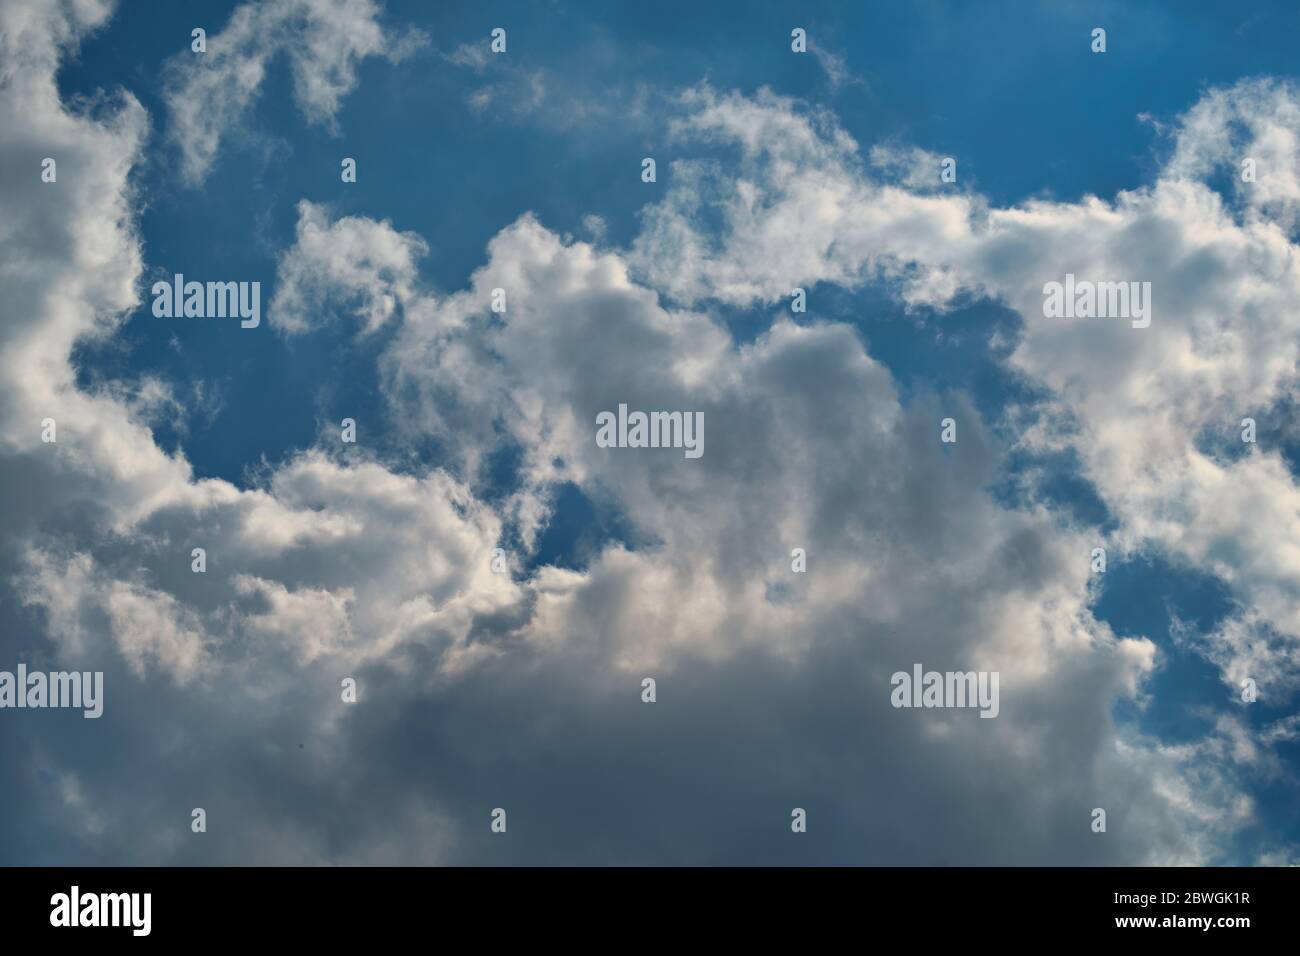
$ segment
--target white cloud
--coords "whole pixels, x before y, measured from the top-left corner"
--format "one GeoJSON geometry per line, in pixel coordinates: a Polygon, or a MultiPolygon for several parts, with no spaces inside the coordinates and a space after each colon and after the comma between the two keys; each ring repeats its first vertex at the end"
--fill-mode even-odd
{"type": "Polygon", "coordinates": [[[206,638],[196,613],[169,594],[145,586],[106,577],[88,554],[79,553],[63,562],[46,552],[32,551],[27,558],[29,573],[21,585],[25,602],[41,607],[47,615],[49,636],[62,646],[65,661],[94,654],[88,645],[97,629],[96,614],[106,619],[106,629],[119,652],[137,676],[143,676],[155,666],[183,685],[199,675],[207,663],[206,638]]]}
{"type": "Polygon", "coordinates": [[[460,44],[451,54],[443,54],[444,59],[454,64],[467,67],[477,72],[482,72],[489,61],[489,49],[486,41],[460,44]]]}
{"type": "Polygon", "coordinates": [[[1203,180],[1214,174],[1226,173],[1236,198],[1251,216],[1273,221],[1292,231],[1300,220],[1300,91],[1290,82],[1266,78],[1210,90],[1180,118],[1174,152],[1164,171],[1170,178],[1203,180]],[[1245,180],[1247,159],[1254,161],[1253,181],[1245,180]]]}
{"type": "MultiPolygon", "coordinates": [[[[918,194],[864,177],[855,145],[828,114],[807,114],[777,95],[687,93],[674,134],[739,147],[740,175],[685,161],[673,165],[670,193],[627,253],[565,240],[528,215],[499,231],[466,289],[441,298],[421,288],[422,239],[383,223],[300,204],[297,242],[283,257],[273,321],[298,334],[326,307],[354,314],[362,332],[393,324],[380,373],[398,425],[448,441],[448,468],[404,471],[358,454],[307,448],[248,488],[194,477],[184,455],[164,455],[122,391],[80,392],[68,357],[78,337],[109,334],[136,299],[141,260],[128,173],[139,157],[146,117],[128,93],[106,118],[70,115],[55,93],[56,49],[103,16],[96,15],[0,31],[0,46],[35,30],[21,65],[23,91],[0,90],[0,145],[26,155],[54,136],[75,171],[66,190],[0,189],[2,208],[41,242],[0,235],[5,284],[25,320],[5,329],[3,461],[14,477],[4,544],[58,654],[71,661],[116,654],[161,702],[178,684],[201,688],[158,748],[228,806],[231,836],[216,853],[255,859],[335,861],[369,848],[376,859],[424,859],[420,846],[377,842],[375,825],[348,824],[346,840],[281,797],[285,786],[318,795],[325,817],[350,820],[358,792],[385,830],[395,825],[442,858],[466,858],[471,839],[447,823],[474,802],[451,773],[420,790],[431,751],[482,786],[485,763],[521,767],[519,789],[551,772],[557,750],[592,774],[611,758],[599,727],[621,742],[644,731],[615,706],[649,669],[660,675],[677,776],[700,781],[719,757],[699,744],[701,714],[720,728],[742,713],[731,785],[784,793],[791,772],[834,804],[890,806],[901,778],[930,806],[904,808],[931,837],[926,860],[1195,862],[1216,857],[1253,812],[1236,780],[1217,770],[1247,751],[1234,744],[1176,753],[1115,729],[1112,703],[1140,697],[1158,658],[1150,640],[1119,640],[1089,614],[1088,533],[1041,509],[1007,510],[983,490],[998,461],[984,422],[961,396],[918,396],[904,405],[892,377],[845,324],[776,322],[753,343],[738,346],[707,305],[778,300],[794,285],[897,277],[910,301],[942,304],[956,288],[984,288],[1026,312],[1026,333],[1012,361],[1051,386],[1081,423],[1084,461],[1133,534],[1176,542],[1199,559],[1215,546],[1141,518],[1167,501],[1210,509],[1211,477],[1151,480],[1152,454],[1171,448],[1200,468],[1184,431],[1204,408],[1270,398],[1288,374],[1288,334],[1267,325],[1289,288],[1291,246],[1273,225],[1231,221],[1204,190],[1181,180],[1103,201],[988,210],[976,197],[918,194]],[[1084,271],[1116,261],[1164,277],[1208,274],[1181,322],[1115,361],[1067,347],[1097,343],[1032,318],[1032,288],[1054,255],[1084,271]],[[524,551],[536,546],[558,484],[568,481],[619,510],[635,541],[602,544],[580,570],[542,568],[525,580],[490,573],[489,556],[515,522],[524,551]],[[888,674],[918,660],[937,668],[997,669],[1004,677],[999,720],[921,719],[888,707],[888,674]],[[594,447],[594,414],[618,404],[705,412],[706,456],[626,454],[594,447]],[[476,495],[481,462],[508,443],[523,449],[522,486],[500,506],[476,495]],[[1086,842],[1087,811],[1102,801],[1128,819],[1124,841],[1086,842]],[[715,200],[724,208],[722,235],[705,235],[692,214],[715,200]],[[338,677],[360,673],[365,708],[339,704],[338,677]],[[963,439],[946,455],[936,438],[943,414],[958,416],[963,439]],[[1230,319],[1270,338],[1249,343],[1214,317],[1228,303],[1230,319]],[[239,745],[240,775],[205,760],[239,745]],[[42,416],[60,419],[58,446],[39,443],[42,416]],[[808,548],[810,573],[790,573],[789,550],[808,548]],[[489,291],[507,289],[508,313],[491,318],[489,291]],[[189,548],[208,549],[208,573],[190,572],[189,548]],[[1154,448],[1133,453],[1131,429],[1154,448]]],[[[244,7],[210,43],[211,65],[176,67],[190,96],[176,118],[191,177],[202,178],[221,135],[250,102],[273,52],[288,50],[300,104],[317,120],[332,116],[360,57],[382,52],[371,3],[244,7]]],[[[167,798],[80,773],[77,800],[100,807],[96,841],[120,859],[175,860],[195,851],[148,828],[167,798]]],[[[884,813],[844,818],[857,841],[905,859],[919,850],[884,813]]],[[[1238,466],[1271,495],[1289,484],[1264,455],[1238,466]]],[[[134,729],[159,723],[150,698],[123,710],[134,729]]],[[[632,777],[611,783],[619,802],[638,799],[632,777]]],[[[539,857],[600,851],[535,844],[539,857]]]]}
{"type": "MultiPolygon", "coordinates": [[[[1300,590],[1300,554],[1290,543],[1300,535],[1300,491],[1277,451],[1262,448],[1232,462],[1213,459],[1197,447],[1205,430],[1234,436],[1242,416],[1260,417],[1295,390],[1300,321],[1292,305],[1300,292],[1300,259],[1288,236],[1295,171],[1285,147],[1300,126],[1297,96],[1289,86],[1259,80],[1212,92],[1186,115],[1176,133],[1174,156],[1151,186],[1120,193],[1113,202],[1087,196],[1078,203],[1034,201],[999,210],[968,194],[915,192],[874,181],[857,160],[857,146],[824,115],[765,91],[752,100],[701,88],[684,99],[694,112],[678,127],[733,146],[739,153],[739,176],[682,161],[674,165],[667,198],[644,211],[646,228],[633,246],[636,271],[687,304],[715,299],[736,304],[777,301],[795,287],[827,282],[853,287],[879,277],[895,281],[905,302],[944,309],[961,290],[993,297],[1014,308],[1025,322],[1009,364],[1052,390],[1057,405],[1043,412],[1074,422],[1085,474],[1122,522],[1116,540],[1126,548],[1161,547],[1227,581],[1243,601],[1296,641],[1300,632],[1294,597],[1300,590]],[[1124,321],[1045,319],[1041,286],[1070,272],[1084,278],[1150,281],[1155,313],[1150,329],[1134,330],[1124,321]],[[1269,182],[1256,191],[1239,182],[1240,202],[1234,209],[1199,178],[1230,156],[1254,153],[1266,158],[1269,182]],[[727,224],[719,241],[699,227],[704,208],[717,208],[727,224]]],[[[1062,437],[1040,428],[1025,432],[1025,442],[1061,443],[1062,437]]],[[[884,167],[896,166],[897,149],[873,155],[884,167]]]]}
{"type": "Polygon", "coordinates": [[[415,31],[398,36],[378,23],[379,7],[373,0],[270,0],[238,7],[220,32],[209,36],[204,54],[185,49],[168,60],[166,100],[170,114],[170,136],[183,153],[182,175],[193,185],[203,181],[213,164],[222,138],[241,121],[259,92],[270,63],[282,53],[289,61],[296,103],[309,122],[332,128],[341,100],[355,88],[357,65],[367,57],[378,56],[397,63],[419,48],[427,39],[415,31]]]}
{"type": "Polygon", "coordinates": [[[365,316],[365,329],[372,332],[390,319],[399,305],[409,302],[415,294],[418,277],[417,261],[427,253],[427,245],[412,233],[398,234],[387,224],[349,217],[330,223],[323,209],[305,201],[300,203],[296,242],[280,260],[278,285],[269,311],[277,328],[291,334],[309,330],[312,319],[329,300],[339,298],[342,291],[353,298],[345,303],[365,316]]]}
{"type": "MultiPolygon", "coordinates": [[[[777,323],[752,346],[741,348],[706,314],[666,310],[652,292],[633,281],[621,256],[560,238],[527,215],[491,241],[488,260],[463,293],[411,303],[383,362],[394,417],[421,434],[453,435],[455,422],[492,417],[524,451],[525,497],[542,501],[555,481],[574,481],[594,497],[611,496],[644,543],[635,550],[608,545],[580,572],[543,569],[527,584],[537,603],[516,635],[538,652],[557,657],[591,653],[631,679],[651,672],[667,680],[688,663],[736,661],[757,650],[802,669],[828,650],[869,642],[868,685],[887,686],[889,672],[921,658],[1001,671],[1011,704],[992,739],[957,721],[943,724],[943,747],[966,747],[996,765],[1029,760],[1043,777],[1069,774],[1050,754],[1086,750],[1101,762],[1088,786],[1123,793],[1157,836],[1139,854],[1186,861],[1213,855],[1217,840],[1241,822],[1201,823],[1196,845],[1166,816],[1155,790],[1144,789],[1145,744],[1133,742],[1130,757],[1100,757],[1114,730],[1105,714],[1115,698],[1136,697],[1157,661],[1149,640],[1117,641],[1088,614],[1087,535],[1062,532],[1045,513],[1008,513],[970,486],[993,462],[972,409],[960,405],[968,457],[946,468],[934,442],[916,442],[916,435],[937,433],[938,408],[902,408],[891,379],[847,326],[777,323]],[[623,401],[634,407],[701,409],[707,418],[708,451],[696,462],[674,454],[631,456],[596,448],[592,437],[596,412],[623,401]],[[808,546],[815,572],[802,579],[788,571],[791,546],[808,546]],[[508,289],[508,313],[486,320],[490,289],[508,289]]],[[[1028,787],[1014,798],[1031,817],[1048,797],[1028,787]]],[[[1183,763],[1169,760],[1165,789],[1180,792],[1183,763]]],[[[935,739],[915,739],[919,760],[937,760],[935,739]]],[[[497,433],[484,429],[467,440],[481,452],[497,433]]],[[[1236,801],[1238,792],[1226,786],[1216,797],[1236,801]]],[[[361,274],[356,288],[369,288],[375,277],[361,274]]],[[[1198,804],[1193,819],[1213,817],[1198,804]]]]}
{"type": "Polygon", "coordinates": [[[826,74],[831,90],[837,90],[846,85],[865,85],[865,81],[856,75],[849,69],[843,56],[823,48],[818,43],[813,43],[808,47],[816,61],[826,74]]]}

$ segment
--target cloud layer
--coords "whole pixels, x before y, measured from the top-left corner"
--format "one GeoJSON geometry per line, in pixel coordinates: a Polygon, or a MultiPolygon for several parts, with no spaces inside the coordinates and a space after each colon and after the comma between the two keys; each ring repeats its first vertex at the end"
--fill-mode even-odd
{"type": "MultiPolygon", "coordinates": [[[[1297,488],[1276,449],[1216,456],[1204,436],[1275,408],[1293,389],[1296,353],[1293,141],[1300,99],[1288,86],[1258,81],[1208,93],[1177,125],[1170,158],[1152,184],[1116,196],[996,208],[976,193],[925,186],[926,151],[863,155],[832,114],[765,90],[749,95],[696,86],[676,98],[667,189],[626,249],[572,240],[528,214],[501,226],[466,288],[442,293],[421,275],[424,239],[393,224],[300,201],[294,245],[282,251],[266,332],[297,338],[343,322],[379,347],[383,428],[402,441],[437,440],[437,464],[390,459],[329,434],[244,485],[196,477],[184,454],[159,448],[144,405],[78,384],[74,345],[113,334],[138,303],[144,265],[135,184],[148,117],[127,90],[88,113],[60,101],[54,79],[61,58],[109,15],[106,6],[21,3],[0,12],[3,286],[15,318],[3,327],[4,572],[29,633],[5,649],[108,674],[106,714],[93,731],[64,724],[13,742],[24,759],[4,817],[28,820],[40,805],[52,844],[8,840],[7,862],[222,863],[551,862],[1192,863],[1235,859],[1234,839],[1254,818],[1251,781],[1290,772],[1272,750],[1295,731],[1283,721],[1259,733],[1230,711],[1197,739],[1171,745],[1115,718],[1116,705],[1145,708],[1160,657],[1150,636],[1120,637],[1095,616],[1089,556],[1101,535],[1038,501],[1012,507],[990,492],[1010,450],[968,395],[903,391],[854,326],[786,308],[793,287],[882,285],[908,307],[942,314],[965,296],[995,299],[1021,318],[1004,366],[1050,397],[1021,410],[1026,448],[1072,448],[1118,525],[1104,544],[1121,552],[1161,551],[1222,580],[1241,608],[1203,644],[1232,692],[1243,674],[1261,674],[1261,699],[1291,700],[1296,686],[1297,488]],[[1153,282],[1153,326],[1043,318],[1042,285],[1067,273],[1153,282]],[[999,670],[1000,717],[889,707],[889,675],[919,662],[941,670],[999,670]],[[707,453],[597,448],[595,415],[618,406],[704,412],[707,453]],[[566,488],[618,515],[626,534],[599,542],[571,568],[533,561],[566,488]],[[1243,150],[1260,158],[1262,189],[1223,196],[1206,181],[1243,150]],[[758,338],[738,342],[721,315],[734,307],[767,310],[758,338]],[[511,812],[510,840],[493,840],[486,823],[494,806],[511,812]],[[787,820],[792,806],[810,810],[808,840],[793,843],[787,820]],[[519,463],[504,494],[491,491],[503,452],[519,463]],[[33,186],[45,155],[58,156],[59,182],[33,186]],[[209,833],[188,832],[193,806],[209,810],[209,833]],[[1093,807],[1109,809],[1108,834],[1088,831],[1093,807]],[[658,702],[640,703],[642,678],[658,680],[658,702]],[[342,678],[358,679],[358,703],[340,700],[342,678]],[[938,441],[943,418],[956,420],[957,444],[938,441]],[[791,549],[807,550],[808,573],[791,572],[791,549]],[[207,573],[191,572],[192,548],[206,549],[207,573]],[[44,418],[57,421],[58,443],[40,441],[44,418]],[[78,734],[99,734],[89,759],[78,734]]],[[[298,104],[310,120],[330,122],[363,57],[395,53],[371,3],[240,6],[201,61],[183,53],[171,66],[170,132],[185,154],[184,178],[199,184],[259,88],[269,59],[288,55],[298,104]]]]}

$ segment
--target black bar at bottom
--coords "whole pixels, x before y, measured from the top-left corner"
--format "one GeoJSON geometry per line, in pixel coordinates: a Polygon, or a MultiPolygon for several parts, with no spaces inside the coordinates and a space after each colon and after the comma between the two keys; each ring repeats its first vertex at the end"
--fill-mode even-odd
{"type": "Polygon", "coordinates": [[[208,943],[284,940],[305,943],[400,941],[433,931],[444,945],[454,945],[450,930],[490,943],[513,937],[536,943],[563,941],[678,943],[714,935],[733,944],[752,939],[766,943],[844,933],[861,940],[883,932],[919,933],[918,942],[1111,937],[1185,942],[1192,936],[1227,945],[1294,931],[1300,872],[1294,869],[989,868],[647,869],[331,868],[0,868],[0,918],[6,940],[65,937],[88,945],[114,938],[123,942],[208,943]]]}

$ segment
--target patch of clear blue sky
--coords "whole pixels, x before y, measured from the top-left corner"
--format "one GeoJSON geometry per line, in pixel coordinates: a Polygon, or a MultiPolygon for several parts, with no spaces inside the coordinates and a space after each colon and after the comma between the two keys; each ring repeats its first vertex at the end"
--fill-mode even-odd
{"type": "MultiPolygon", "coordinates": [[[[358,88],[341,103],[338,137],[306,123],[293,106],[286,63],[275,63],[244,131],[226,137],[212,176],[197,190],[182,186],[165,137],[159,67],[173,53],[187,50],[192,26],[219,32],[233,4],[130,1],[60,76],[65,95],[126,85],[146,104],[156,125],[141,179],[149,205],[142,218],[148,269],[200,278],[261,280],[265,306],[274,288],[276,256],[292,242],[298,199],[331,203],[336,212],[385,219],[428,240],[422,275],[438,291],[462,289],[493,235],[529,210],[551,229],[581,235],[584,215],[601,215],[616,246],[636,235],[638,210],[670,185],[670,160],[700,153],[666,140],[666,97],[706,79],[715,89],[753,92],[762,86],[829,107],[865,150],[882,141],[912,144],[958,159],[960,182],[1001,206],[1037,196],[1071,200],[1090,193],[1105,197],[1149,182],[1169,146],[1140,112],[1169,123],[1211,87],[1258,75],[1294,76],[1300,44],[1300,8],[1292,2],[958,3],[458,3],[390,2],[383,17],[389,27],[419,26],[430,34],[431,47],[398,66],[372,58],[360,64],[358,88]],[[497,25],[508,29],[508,69],[539,72],[546,92],[540,111],[519,111],[508,93],[480,113],[466,105],[471,92],[507,79],[496,61],[479,73],[443,58],[464,43],[483,44],[497,25]],[[811,43],[841,58],[848,78],[834,87],[815,57],[790,53],[790,29],[806,28],[811,43]],[[638,162],[647,154],[660,161],[657,187],[640,183],[638,162]],[[338,163],[346,155],[358,160],[358,183],[341,184],[338,163]],[[1091,54],[1088,33],[1097,25],[1108,30],[1108,53],[1091,54]]],[[[158,432],[165,445],[182,444],[198,473],[238,480],[263,457],[275,461],[312,443],[320,423],[356,417],[364,440],[386,448],[374,360],[385,336],[358,343],[347,321],[286,342],[266,323],[253,333],[227,324],[153,319],[145,304],[114,343],[84,353],[83,380],[155,371],[175,383],[209,382],[222,400],[214,415],[191,414],[187,435],[158,432]]],[[[1111,565],[1095,612],[1119,633],[1148,636],[1162,647],[1149,708],[1118,708],[1117,718],[1172,741],[1198,734],[1230,703],[1228,690],[1203,658],[1168,638],[1172,615],[1210,629],[1232,610],[1221,585],[1156,557],[1111,565]]],[[[905,315],[885,289],[856,291],[810,289],[810,315],[853,322],[903,391],[961,389],[993,423],[1008,404],[1033,398],[988,348],[991,331],[1014,332],[1019,319],[991,303],[972,302],[945,316],[905,315]]],[[[1053,503],[1066,519],[1105,530],[1113,521],[1070,455],[1046,459],[1008,455],[1003,499],[1015,502],[1015,476],[1030,467],[1042,476],[1033,494],[1053,503]]],[[[536,560],[579,565],[601,539],[621,536],[619,516],[566,487],[536,560]]],[[[1262,820],[1294,838],[1300,832],[1291,787],[1274,784],[1257,791],[1262,820]]],[[[762,333],[777,309],[720,312],[740,341],[762,333]]],[[[513,458],[498,455],[497,492],[509,484],[513,458]]],[[[1256,723],[1277,715],[1259,707],[1248,715],[1256,723]]]]}

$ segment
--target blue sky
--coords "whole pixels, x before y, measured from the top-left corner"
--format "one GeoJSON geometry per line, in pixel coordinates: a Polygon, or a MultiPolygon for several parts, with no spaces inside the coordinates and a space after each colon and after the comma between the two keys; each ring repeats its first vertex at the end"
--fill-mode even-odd
{"type": "Polygon", "coordinates": [[[1296,861],[1300,570],[1286,541],[1297,516],[1294,348],[1300,95],[1292,85],[1300,15],[1287,3],[605,4],[381,4],[276,0],[262,5],[130,3],[74,15],[40,2],[15,4],[7,40],[27,50],[5,83],[5,201],[14,222],[41,223],[75,254],[11,249],[10,302],[40,304],[5,339],[46,384],[10,369],[3,393],[14,428],[57,408],[60,454],[14,439],[3,453],[16,518],[5,540],[2,669],[29,660],[106,672],[106,717],[2,712],[0,741],[29,767],[4,799],[0,860],[10,863],[320,862],[521,863],[1275,863],[1296,861]],[[704,464],[593,446],[591,415],[622,402],[702,409],[709,426],[704,464]],[[994,721],[889,708],[889,674],[918,660],[941,670],[1000,670],[1004,711],[994,721]],[[1044,319],[1039,289],[1068,271],[1154,284],[1153,326],[1044,319]],[[263,326],[154,317],[149,286],[171,274],[262,283],[263,326]],[[42,205],[21,164],[61,149],[58,208],[42,205]],[[216,75],[266,65],[242,110],[216,75]],[[488,810],[509,808],[509,838],[488,832],[488,810]],[[493,317],[485,293],[504,282],[512,306],[493,317]],[[1260,158],[1259,184],[1236,181],[1245,155],[1260,158]],[[794,806],[809,808],[810,832],[789,839],[794,806]],[[509,552],[510,575],[485,570],[493,547],[509,552]],[[355,706],[337,700],[343,676],[364,688],[355,706]],[[205,577],[188,570],[196,542],[210,553],[205,577]],[[209,807],[211,832],[189,831],[195,806],[209,807]],[[1239,441],[1241,416],[1258,419],[1258,443],[1239,441]],[[940,158],[957,158],[957,183],[938,181],[940,158]],[[339,444],[342,418],[358,421],[358,444],[339,444]],[[487,52],[492,28],[508,30],[507,53],[487,52]],[[791,572],[790,548],[808,549],[807,575],[791,572]],[[189,51],[192,27],[207,29],[209,53],[189,51]],[[790,312],[791,287],[807,289],[808,313],[790,312]],[[643,676],[659,681],[653,707],[638,697],[643,676]],[[1094,546],[1108,549],[1105,574],[1088,571],[1094,546]],[[1089,831],[1092,808],[1107,808],[1108,832],[1089,831]],[[1259,701],[1240,700],[1242,676],[1259,681],[1259,701]],[[943,417],[956,418],[958,442],[938,441],[943,417]],[[341,158],[357,159],[357,183],[340,182],[341,158]],[[792,28],[806,29],[810,53],[791,52],[792,28]],[[640,181],[643,156],[656,157],[657,182],[640,181]]]}

